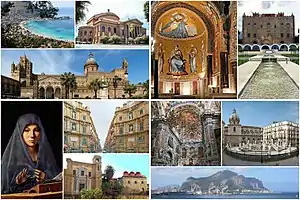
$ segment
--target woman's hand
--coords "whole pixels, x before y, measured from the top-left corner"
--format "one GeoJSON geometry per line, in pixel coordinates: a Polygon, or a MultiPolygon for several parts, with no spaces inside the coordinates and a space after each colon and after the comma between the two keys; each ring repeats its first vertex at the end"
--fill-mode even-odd
{"type": "Polygon", "coordinates": [[[46,175],[43,171],[36,169],[35,168],[35,173],[34,174],[37,181],[39,183],[43,182],[45,179],[46,175]]]}
{"type": "Polygon", "coordinates": [[[25,181],[26,183],[27,178],[27,174],[28,170],[29,169],[25,168],[17,175],[16,180],[16,184],[18,184],[19,185],[24,183],[25,181]]]}

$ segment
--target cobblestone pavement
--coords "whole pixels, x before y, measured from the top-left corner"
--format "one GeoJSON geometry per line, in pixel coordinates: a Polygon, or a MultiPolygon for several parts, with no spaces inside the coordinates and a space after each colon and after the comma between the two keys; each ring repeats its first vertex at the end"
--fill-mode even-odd
{"type": "Polygon", "coordinates": [[[240,97],[241,98],[246,99],[244,98],[251,99],[299,99],[298,87],[279,64],[274,62],[263,62],[257,69],[249,83],[246,85],[244,90],[240,97]]]}
{"type": "Polygon", "coordinates": [[[295,157],[280,161],[263,163],[258,162],[254,162],[241,160],[231,157],[225,153],[223,151],[222,156],[222,162],[223,166],[298,166],[299,164],[299,157],[295,157]]]}

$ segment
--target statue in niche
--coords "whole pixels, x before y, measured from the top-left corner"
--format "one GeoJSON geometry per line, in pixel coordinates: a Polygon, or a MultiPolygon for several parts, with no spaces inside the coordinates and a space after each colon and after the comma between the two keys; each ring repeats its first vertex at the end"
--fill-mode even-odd
{"type": "Polygon", "coordinates": [[[171,56],[169,60],[170,69],[170,73],[168,74],[174,74],[185,75],[188,73],[185,70],[185,65],[186,61],[183,57],[183,55],[177,44],[171,54],[171,56]]]}
{"type": "Polygon", "coordinates": [[[162,45],[163,47],[162,43],[160,43],[158,49],[158,74],[162,73],[163,71],[164,60],[164,56],[165,50],[164,52],[162,45]]]}
{"type": "Polygon", "coordinates": [[[197,52],[197,48],[193,45],[191,45],[191,50],[189,54],[189,58],[190,68],[191,73],[193,73],[197,72],[196,60],[197,52]]]}
{"type": "Polygon", "coordinates": [[[160,26],[159,31],[162,36],[164,36],[172,38],[184,38],[193,37],[197,35],[197,30],[195,25],[193,24],[188,24],[188,18],[186,14],[184,13],[180,13],[174,12],[176,13],[173,13],[171,18],[169,22],[165,25],[163,26],[161,23],[160,26]]]}

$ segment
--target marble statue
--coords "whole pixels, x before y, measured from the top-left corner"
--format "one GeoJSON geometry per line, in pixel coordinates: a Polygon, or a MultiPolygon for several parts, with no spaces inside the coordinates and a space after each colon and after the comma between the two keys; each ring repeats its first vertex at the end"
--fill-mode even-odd
{"type": "Polygon", "coordinates": [[[177,44],[171,54],[171,56],[169,60],[170,66],[170,72],[176,72],[174,73],[182,72],[186,72],[185,69],[185,65],[186,61],[183,57],[183,55],[177,44]]]}
{"type": "Polygon", "coordinates": [[[164,59],[164,55],[165,51],[164,52],[162,43],[160,43],[158,49],[158,72],[159,74],[163,72],[164,59]]]}
{"type": "Polygon", "coordinates": [[[193,73],[197,72],[196,60],[197,52],[197,48],[193,45],[191,45],[191,50],[189,54],[189,59],[190,69],[191,73],[193,73]]]}

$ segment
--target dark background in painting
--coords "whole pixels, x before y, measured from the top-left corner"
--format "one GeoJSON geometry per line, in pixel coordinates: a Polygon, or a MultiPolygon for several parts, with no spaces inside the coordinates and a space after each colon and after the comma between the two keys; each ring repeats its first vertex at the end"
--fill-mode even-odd
{"type": "Polygon", "coordinates": [[[1,158],[8,143],[16,125],[18,118],[22,115],[28,113],[33,113],[39,116],[40,118],[48,140],[52,148],[52,151],[55,157],[57,165],[62,172],[62,111],[62,102],[54,101],[50,102],[32,101],[17,101],[19,102],[11,101],[2,101],[1,104],[1,158]]]}

